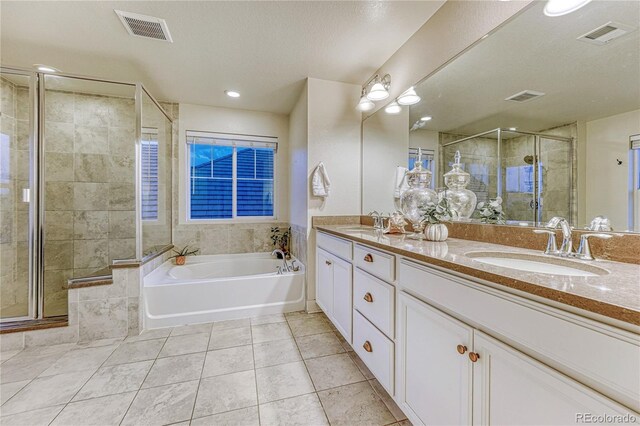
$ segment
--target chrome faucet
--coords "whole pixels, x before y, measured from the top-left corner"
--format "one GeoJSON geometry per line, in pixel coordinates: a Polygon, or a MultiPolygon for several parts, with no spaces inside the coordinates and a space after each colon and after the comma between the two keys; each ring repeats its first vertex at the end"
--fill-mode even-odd
{"type": "Polygon", "coordinates": [[[573,244],[572,241],[572,230],[568,222],[565,218],[559,217],[553,217],[545,226],[546,229],[554,230],[560,227],[562,232],[563,238],[562,243],[560,249],[556,250],[554,254],[561,256],[570,256],[572,253],[573,244]]]}
{"type": "Polygon", "coordinates": [[[390,215],[384,215],[375,211],[373,211],[368,214],[374,219],[374,229],[380,231],[389,231],[387,230],[389,229],[385,228],[384,221],[385,219],[389,219],[390,215]]]}
{"type": "Polygon", "coordinates": [[[292,272],[292,268],[287,261],[285,253],[281,250],[280,249],[276,249],[270,254],[273,256],[279,254],[282,256],[283,261],[283,265],[281,269],[284,272],[292,272]]]}
{"type": "Polygon", "coordinates": [[[576,258],[582,260],[595,260],[590,250],[589,239],[592,238],[609,239],[615,235],[622,236],[622,234],[584,233],[580,239],[580,244],[576,252],[572,251],[573,244],[572,241],[572,230],[567,220],[561,217],[553,217],[544,227],[548,229],[537,229],[532,232],[542,234],[547,234],[549,238],[544,254],[576,258]],[[560,249],[557,248],[555,230],[559,227],[562,229],[563,239],[560,249]]]}

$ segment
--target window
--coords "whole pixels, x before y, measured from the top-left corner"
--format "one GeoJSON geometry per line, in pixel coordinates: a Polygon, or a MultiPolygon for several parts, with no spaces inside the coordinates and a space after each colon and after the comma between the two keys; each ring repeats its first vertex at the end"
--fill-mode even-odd
{"type": "Polygon", "coordinates": [[[193,220],[214,219],[255,218],[253,217],[274,218],[274,184],[275,154],[278,146],[274,138],[225,135],[196,132],[187,132],[187,144],[189,172],[188,218],[193,220]]]}
{"type": "Polygon", "coordinates": [[[142,177],[141,181],[142,197],[142,220],[158,220],[158,146],[157,129],[143,128],[141,144],[141,167],[142,177]]]}

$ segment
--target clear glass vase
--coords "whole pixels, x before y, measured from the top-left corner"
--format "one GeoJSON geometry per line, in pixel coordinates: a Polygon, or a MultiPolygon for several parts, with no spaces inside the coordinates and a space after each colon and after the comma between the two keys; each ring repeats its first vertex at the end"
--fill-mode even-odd
{"type": "Polygon", "coordinates": [[[419,148],[418,158],[413,169],[407,172],[407,181],[409,188],[401,196],[400,204],[403,215],[412,225],[414,233],[408,236],[409,238],[421,240],[426,239],[423,232],[425,225],[423,218],[423,212],[429,203],[437,203],[438,199],[436,192],[428,187],[431,181],[432,174],[430,170],[424,168],[422,162],[422,154],[419,148]]]}
{"type": "Polygon", "coordinates": [[[460,152],[456,151],[454,163],[451,170],[444,174],[444,181],[447,188],[441,195],[446,198],[452,211],[455,212],[453,220],[462,221],[468,220],[471,216],[476,208],[477,198],[476,194],[472,191],[466,188],[470,181],[470,175],[462,169],[460,162],[460,152]]]}

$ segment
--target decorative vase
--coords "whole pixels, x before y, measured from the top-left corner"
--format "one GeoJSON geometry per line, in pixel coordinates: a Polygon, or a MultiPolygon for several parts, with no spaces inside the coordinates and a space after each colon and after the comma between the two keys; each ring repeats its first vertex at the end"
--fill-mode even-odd
{"type": "Polygon", "coordinates": [[[448,237],[448,229],[446,225],[442,223],[436,224],[428,224],[424,232],[427,240],[432,241],[440,242],[445,241],[448,237]]]}
{"type": "Polygon", "coordinates": [[[184,265],[186,262],[186,256],[176,256],[175,259],[175,264],[178,265],[184,265]]]}
{"type": "Polygon", "coordinates": [[[471,216],[476,208],[477,198],[476,194],[466,188],[470,181],[470,175],[462,169],[460,162],[461,156],[459,151],[456,151],[454,163],[451,170],[444,175],[444,182],[448,189],[439,195],[448,199],[451,210],[455,212],[454,220],[468,220],[471,216]]]}
{"type": "Polygon", "coordinates": [[[420,148],[414,168],[406,173],[409,188],[401,194],[401,210],[404,216],[412,225],[414,233],[408,236],[410,238],[420,240],[424,239],[423,231],[424,227],[423,211],[429,203],[436,203],[438,198],[436,192],[428,187],[431,181],[432,174],[430,170],[424,168],[422,162],[422,153],[420,148]]]}

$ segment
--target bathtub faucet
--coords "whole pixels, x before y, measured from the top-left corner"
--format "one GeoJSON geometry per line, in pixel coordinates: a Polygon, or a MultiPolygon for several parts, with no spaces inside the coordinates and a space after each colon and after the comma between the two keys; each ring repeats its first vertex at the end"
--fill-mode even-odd
{"type": "Polygon", "coordinates": [[[275,249],[272,253],[272,257],[274,255],[280,254],[281,255],[283,260],[283,264],[282,271],[285,272],[291,272],[292,268],[291,267],[287,261],[286,256],[283,251],[279,249],[275,249]]]}

